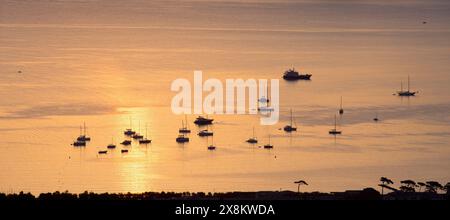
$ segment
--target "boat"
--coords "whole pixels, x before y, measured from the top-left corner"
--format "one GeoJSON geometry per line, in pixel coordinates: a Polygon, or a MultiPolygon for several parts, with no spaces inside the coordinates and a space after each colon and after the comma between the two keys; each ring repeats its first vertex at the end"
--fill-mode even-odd
{"type": "Polygon", "coordinates": [[[342,133],[341,131],[337,130],[337,123],[336,114],[335,116],[334,129],[331,129],[329,132],[329,134],[334,135],[338,135],[342,133]]]}
{"type": "Polygon", "coordinates": [[[378,114],[377,112],[375,118],[373,118],[373,121],[378,122],[379,121],[378,114]]]}
{"type": "Polygon", "coordinates": [[[140,121],[139,123],[139,133],[138,132],[134,132],[136,133],[132,135],[132,138],[136,140],[139,140],[144,138],[144,136],[139,134],[140,133],[140,121]]]}
{"type": "Polygon", "coordinates": [[[83,128],[80,126],[80,135],[77,139],[77,141],[82,141],[86,142],[91,140],[91,138],[90,137],[86,135],[86,127],[85,122],[83,128]]]}
{"type": "Polygon", "coordinates": [[[144,136],[137,133],[136,132],[133,136],[132,134],[132,138],[136,140],[139,140],[144,138],[144,136]]]}
{"type": "Polygon", "coordinates": [[[283,79],[290,81],[303,80],[310,80],[310,79],[312,75],[310,74],[299,74],[293,67],[292,69],[288,69],[288,70],[284,72],[283,77],[283,79]]]}
{"type": "Polygon", "coordinates": [[[254,144],[258,143],[258,141],[256,137],[255,136],[254,126],[253,128],[253,136],[247,140],[245,141],[248,143],[254,144]]]}
{"type": "Polygon", "coordinates": [[[132,130],[132,121],[130,116],[130,128],[129,128],[124,131],[124,135],[129,136],[134,136],[132,135],[136,134],[136,132],[132,130]]]}
{"type": "Polygon", "coordinates": [[[397,95],[400,96],[404,96],[408,97],[411,96],[415,96],[417,92],[418,91],[414,92],[410,91],[410,78],[408,74],[408,77],[407,90],[403,90],[403,84],[401,81],[401,90],[399,91],[397,91],[397,95]]]}
{"type": "Polygon", "coordinates": [[[121,153],[128,153],[128,149],[123,149],[122,148],[121,153]]]}
{"type": "Polygon", "coordinates": [[[268,144],[266,144],[263,146],[265,150],[266,149],[273,149],[273,146],[270,142],[270,133],[268,139],[268,144]]]}
{"type": "Polygon", "coordinates": [[[187,117],[185,114],[185,119],[186,120],[182,121],[182,128],[179,129],[179,133],[184,133],[182,134],[186,133],[190,133],[192,131],[188,128],[187,124],[188,125],[187,121],[187,117]]]}
{"type": "Polygon", "coordinates": [[[206,129],[201,131],[198,133],[198,136],[202,137],[207,136],[213,136],[213,132],[211,131],[209,131],[206,129]]]}
{"type": "Polygon", "coordinates": [[[147,138],[148,133],[147,132],[147,123],[146,126],[146,134],[144,138],[140,140],[139,139],[139,144],[147,144],[151,143],[151,140],[147,138]]]}
{"type": "Polygon", "coordinates": [[[198,116],[194,122],[195,124],[200,125],[208,125],[212,124],[212,123],[214,119],[204,118],[206,117],[199,116],[199,118],[198,116]]]}
{"type": "Polygon", "coordinates": [[[260,106],[262,107],[258,107],[258,111],[263,112],[270,112],[274,111],[274,108],[269,106],[260,106]]]}
{"type": "Polygon", "coordinates": [[[292,108],[290,111],[290,124],[285,126],[283,129],[285,132],[290,132],[297,131],[297,128],[293,126],[293,121],[292,108]]]}
{"type": "Polygon", "coordinates": [[[79,140],[76,141],[71,145],[79,147],[84,146],[86,146],[86,142],[84,141],[77,141],[79,140]]]}
{"type": "Polygon", "coordinates": [[[105,150],[100,150],[102,151],[98,151],[98,154],[107,154],[107,151],[105,150]]]}
{"type": "Polygon", "coordinates": [[[342,101],[342,97],[341,95],[340,104],[339,114],[342,115],[344,112],[342,101]]]}
{"type": "MultiPolygon", "coordinates": [[[[208,150],[216,150],[216,146],[214,146],[214,141],[212,136],[212,144],[207,147],[208,150]]],[[[207,141],[207,146],[208,144],[208,139],[207,141]]]]}
{"type": "Polygon", "coordinates": [[[133,143],[129,140],[125,140],[119,144],[126,146],[127,146],[132,144],[133,143]]]}
{"type": "Polygon", "coordinates": [[[117,146],[113,144],[109,144],[107,147],[107,149],[115,149],[116,147],[117,146]]]}
{"type": "Polygon", "coordinates": [[[178,143],[182,143],[189,142],[189,137],[187,137],[184,135],[180,135],[176,138],[176,142],[178,143]]]}

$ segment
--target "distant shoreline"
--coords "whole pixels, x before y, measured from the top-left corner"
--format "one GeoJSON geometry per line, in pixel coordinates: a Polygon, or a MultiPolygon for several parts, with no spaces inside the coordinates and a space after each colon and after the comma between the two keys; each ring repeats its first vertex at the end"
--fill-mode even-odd
{"type": "Polygon", "coordinates": [[[52,193],[42,193],[38,195],[34,195],[28,192],[12,193],[0,193],[0,201],[17,200],[106,200],[450,200],[450,193],[414,192],[400,192],[402,191],[393,192],[382,195],[376,190],[372,188],[366,188],[362,190],[349,190],[342,192],[333,192],[329,193],[315,192],[308,192],[280,191],[267,191],[245,192],[225,192],[221,193],[189,192],[154,192],[132,193],[96,193],[87,191],[78,194],[74,193],[56,191],[52,193]]]}

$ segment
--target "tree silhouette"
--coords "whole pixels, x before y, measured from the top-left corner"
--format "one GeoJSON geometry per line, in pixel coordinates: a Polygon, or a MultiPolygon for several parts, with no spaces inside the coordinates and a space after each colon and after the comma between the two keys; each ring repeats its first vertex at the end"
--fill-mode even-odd
{"type": "Polygon", "coordinates": [[[445,186],[442,188],[447,192],[445,193],[450,194],[450,182],[447,182],[445,186]]]}
{"type": "Polygon", "coordinates": [[[386,177],[381,177],[380,180],[381,184],[378,185],[381,187],[382,191],[382,193],[380,194],[384,195],[384,188],[386,188],[394,191],[397,190],[393,188],[388,185],[395,183],[393,181],[386,177]]]}
{"type": "Polygon", "coordinates": [[[419,187],[419,192],[421,192],[422,187],[426,187],[426,184],[422,182],[418,182],[417,184],[419,187]]]}
{"type": "Polygon", "coordinates": [[[304,180],[301,180],[293,182],[298,185],[298,194],[300,192],[299,189],[300,189],[300,185],[308,185],[304,180]]]}
{"type": "Polygon", "coordinates": [[[438,182],[436,181],[427,181],[426,184],[426,191],[429,192],[433,193],[437,193],[438,190],[443,189],[445,188],[438,182]]]}
{"type": "Polygon", "coordinates": [[[406,192],[415,192],[415,188],[417,187],[417,183],[416,185],[415,181],[411,180],[404,180],[400,182],[403,185],[400,188],[401,191],[406,192]]]}

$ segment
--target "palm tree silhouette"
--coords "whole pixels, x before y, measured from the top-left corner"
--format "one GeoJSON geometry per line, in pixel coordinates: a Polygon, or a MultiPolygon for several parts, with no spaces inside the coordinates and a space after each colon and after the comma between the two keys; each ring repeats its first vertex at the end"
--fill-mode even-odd
{"type": "Polygon", "coordinates": [[[382,191],[382,193],[380,194],[384,195],[384,188],[390,189],[394,191],[395,189],[389,186],[389,184],[393,184],[394,182],[388,178],[386,177],[382,177],[380,178],[381,184],[378,185],[381,187],[382,191]]]}
{"type": "Polygon", "coordinates": [[[301,180],[293,182],[298,185],[298,193],[300,193],[299,188],[300,190],[300,185],[308,185],[304,180],[301,180]]]}

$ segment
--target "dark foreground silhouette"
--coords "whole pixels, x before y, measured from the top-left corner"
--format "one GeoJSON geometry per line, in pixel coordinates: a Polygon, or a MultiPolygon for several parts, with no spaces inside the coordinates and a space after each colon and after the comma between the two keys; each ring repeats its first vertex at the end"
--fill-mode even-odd
{"type": "Polygon", "coordinates": [[[99,193],[87,192],[76,194],[65,192],[43,193],[38,196],[28,193],[23,192],[11,194],[0,193],[0,200],[450,200],[450,193],[442,194],[430,192],[406,192],[398,191],[383,195],[373,188],[366,188],[362,190],[349,190],[342,192],[323,193],[319,192],[300,193],[291,191],[270,191],[248,192],[205,193],[201,192],[192,193],[190,192],[175,193],[177,192],[155,192],[133,193],[99,193]]]}

